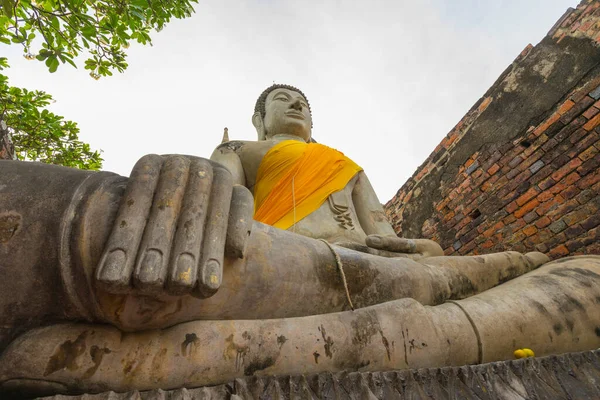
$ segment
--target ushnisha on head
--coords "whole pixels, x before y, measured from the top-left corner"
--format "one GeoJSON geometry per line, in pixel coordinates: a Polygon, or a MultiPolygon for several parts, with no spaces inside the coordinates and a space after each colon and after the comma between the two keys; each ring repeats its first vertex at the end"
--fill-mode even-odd
{"type": "Polygon", "coordinates": [[[302,91],[292,86],[283,84],[274,84],[266,89],[259,97],[256,102],[255,109],[252,119],[253,124],[257,130],[258,140],[266,140],[271,138],[276,135],[295,136],[307,142],[311,142],[312,117],[309,103],[302,91]]]}

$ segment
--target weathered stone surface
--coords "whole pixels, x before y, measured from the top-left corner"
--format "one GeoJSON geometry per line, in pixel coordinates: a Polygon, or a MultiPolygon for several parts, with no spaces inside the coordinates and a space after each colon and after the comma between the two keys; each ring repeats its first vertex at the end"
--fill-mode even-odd
{"type": "Polygon", "coordinates": [[[77,396],[62,396],[44,397],[43,400],[156,400],[251,399],[441,399],[536,399],[540,400],[579,399],[597,399],[600,395],[600,350],[553,356],[466,366],[368,373],[353,372],[325,373],[310,375],[238,379],[223,385],[190,389],[139,391],[124,393],[109,392],[77,396]]]}

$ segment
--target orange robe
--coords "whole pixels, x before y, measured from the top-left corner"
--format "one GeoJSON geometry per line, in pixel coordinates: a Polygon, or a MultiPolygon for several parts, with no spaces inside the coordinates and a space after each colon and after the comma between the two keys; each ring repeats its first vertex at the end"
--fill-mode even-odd
{"type": "Polygon", "coordinates": [[[269,150],[263,159],[259,167],[254,192],[255,201],[254,208],[254,220],[282,229],[287,229],[319,208],[331,194],[343,189],[348,183],[362,168],[339,151],[320,144],[287,140],[277,144],[269,150]]]}

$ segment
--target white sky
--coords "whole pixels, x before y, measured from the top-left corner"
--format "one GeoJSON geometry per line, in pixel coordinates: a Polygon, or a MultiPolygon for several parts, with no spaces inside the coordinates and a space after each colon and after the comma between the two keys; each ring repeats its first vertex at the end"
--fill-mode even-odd
{"type": "Polygon", "coordinates": [[[7,72],[11,85],[48,91],[57,101],[52,107],[53,111],[79,123],[81,139],[104,151],[104,169],[127,175],[138,158],[149,153],[182,153],[208,157],[220,142],[224,127],[228,126],[231,139],[255,140],[256,136],[251,119],[255,101],[262,90],[274,82],[296,85],[308,96],[313,114],[315,139],[342,151],[365,169],[382,203],[389,200],[443,138],[528,43],[537,44],[569,6],[576,7],[578,0],[409,0],[366,1],[316,0],[300,1],[278,0],[201,0],[192,18],[173,22],[153,37],[154,47],[132,45],[128,53],[129,68],[125,73],[94,81],[81,66],[78,70],[62,65],[56,74],[48,73],[43,63],[24,60],[20,47],[0,45],[0,56],[8,56],[11,67],[7,72]]]}

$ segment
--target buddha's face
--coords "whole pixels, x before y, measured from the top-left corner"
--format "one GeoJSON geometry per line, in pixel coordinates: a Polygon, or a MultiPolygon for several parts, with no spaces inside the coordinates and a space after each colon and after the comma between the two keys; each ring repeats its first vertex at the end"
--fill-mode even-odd
{"type": "Polygon", "coordinates": [[[270,92],[265,101],[265,108],[264,127],[267,138],[279,134],[285,134],[299,137],[308,142],[311,137],[311,131],[312,121],[307,102],[301,94],[295,91],[283,88],[279,88],[270,92]]]}

